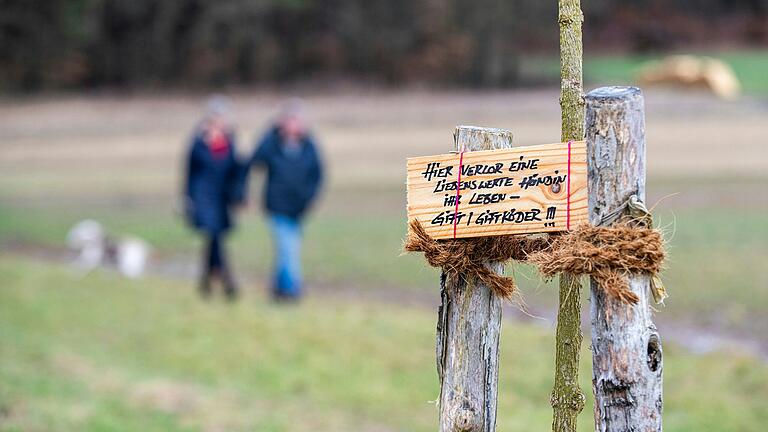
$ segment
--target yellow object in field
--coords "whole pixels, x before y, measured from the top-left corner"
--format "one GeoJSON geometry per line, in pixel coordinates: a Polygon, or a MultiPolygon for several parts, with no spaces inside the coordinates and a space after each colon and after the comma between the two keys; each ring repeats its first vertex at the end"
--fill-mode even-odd
{"type": "Polygon", "coordinates": [[[674,55],[661,60],[649,63],[643,67],[636,77],[640,85],[666,85],[680,87],[692,87],[705,88],[717,96],[724,99],[735,99],[741,92],[741,85],[732,68],[724,61],[709,57],[698,57],[690,55],[674,55]]]}
{"type": "Polygon", "coordinates": [[[663,304],[664,300],[668,297],[666,290],[660,278],[657,274],[653,274],[651,278],[651,291],[655,301],[658,304],[663,304]]]}

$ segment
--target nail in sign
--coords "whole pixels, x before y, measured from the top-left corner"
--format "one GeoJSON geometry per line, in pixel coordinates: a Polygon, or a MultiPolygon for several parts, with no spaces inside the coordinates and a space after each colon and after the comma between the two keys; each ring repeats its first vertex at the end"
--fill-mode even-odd
{"type": "Polygon", "coordinates": [[[584,141],[522,147],[500,150],[478,151],[409,158],[407,162],[407,211],[409,220],[418,219],[431,237],[438,239],[462,238],[499,235],[565,231],[587,221],[587,181],[586,146],[584,141]]]}

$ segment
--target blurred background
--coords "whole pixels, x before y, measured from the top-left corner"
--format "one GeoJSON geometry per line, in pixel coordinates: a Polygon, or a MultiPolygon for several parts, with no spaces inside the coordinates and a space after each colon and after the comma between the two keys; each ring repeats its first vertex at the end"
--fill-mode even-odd
{"type": "MultiPolygon", "coordinates": [[[[421,256],[399,256],[405,229],[405,157],[449,152],[456,124],[510,128],[518,146],[560,141],[557,3],[538,0],[0,0],[0,430],[15,431],[427,431],[436,428],[438,385],[434,356],[438,271],[427,267],[421,256]],[[298,305],[273,305],[267,294],[272,252],[264,215],[255,206],[241,211],[231,239],[233,266],[244,291],[239,303],[201,302],[195,291],[200,241],[178,215],[185,153],[206,101],[213,92],[231,97],[240,151],[248,155],[285,97],[302,97],[328,168],[323,198],[306,225],[304,254],[308,296],[298,305]],[[65,247],[68,229],[87,217],[98,221],[113,235],[139,237],[153,247],[148,269],[142,279],[126,279],[109,266],[83,276],[72,267],[73,252],[65,247]]],[[[671,298],[655,314],[665,346],[665,429],[671,431],[763,431],[768,418],[768,217],[768,0],[595,0],[584,2],[585,90],[607,84],[639,84],[646,94],[649,203],[669,242],[668,270],[662,275],[671,298]]],[[[501,345],[498,430],[549,430],[557,290],[526,267],[507,268],[521,284],[526,311],[507,307],[501,345]]],[[[589,329],[586,322],[581,388],[590,395],[589,329]]],[[[590,396],[579,429],[593,430],[590,396]]],[[[259,203],[261,177],[251,184],[251,202],[259,203]]]]}

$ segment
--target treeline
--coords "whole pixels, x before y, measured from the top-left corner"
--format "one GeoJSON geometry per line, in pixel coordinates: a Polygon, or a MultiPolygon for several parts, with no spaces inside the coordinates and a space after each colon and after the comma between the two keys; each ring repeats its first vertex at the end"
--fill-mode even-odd
{"type": "MultiPolygon", "coordinates": [[[[163,85],[208,87],[222,84],[275,83],[298,80],[348,78],[390,83],[413,82],[470,85],[504,86],[520,83],[520,54],[557,50],[556,0],[0,0],[0,87],[10,91],[103,86],[132,87],[163,85]]],[[[584,38],[588,47],[640,50],[669,49],[676,45],[726,41],[742,44],[766,39],[768,0],[591,0],[584,2],[588,25],[584,38]]]]}

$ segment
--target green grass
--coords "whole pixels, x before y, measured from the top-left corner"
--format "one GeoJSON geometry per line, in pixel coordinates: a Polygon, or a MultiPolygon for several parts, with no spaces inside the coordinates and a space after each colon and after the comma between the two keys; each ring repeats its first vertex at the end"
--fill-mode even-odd
{"type": "MultiPolygon", "coordinates": [[[[434,280],[436,272],[425,269],[418,256],[401,256],[401,242],[405,232],[404,216],[342,216],[326,213],[310,219],[306,227],[305,256],[307,272],[325,282],[357,282],[363,280],[373,285],[388,284],[410,288],[422,286],[434,280]]],[[[65,209],[43,209],[0,206],[0,243],[60,248],[64,246],[67,231],[79,220],[88,217],[102,222],[111,232],[135,235],[149,242],[161,258],[196,255],[201,246],[199,237],[177,216],[154,208],[138,207],[123,209],[89,209],[87,214],[65,209]]],[[[231,234],[231,253],[239,269],[263,275],[269,271],[271,255],[271,243],[266,218],[251,211],[241,215],[238,226],[231,234]]]]}
{"type": "MultiPolygon", "coordinates": [[[[729,330],[744,331],[761,339],[768,331],[764,310],[768,300],[768,274],[762,271],[763,262],[768,261],[768,228],[763,215],[765,208],[755,202],[755,208],[733,210],[708,203],[671,210],[661,205],[656,210],[658,224],[665,229],[670,256],[663,276],[671,296],[660,314],[661,319],[681,319],[697,324],[706,324],[729,330]]],[[[387,289],[402,293],[433,289],[438,272],[426,266],[418,254],[400,256],[401,241],[405,233],[404,216],[397,212],[367,215],[323,211],[311,218],[306,228],[305,265],[311,280],[329,284],[342,284],[361,289],[387,289]]],[[[200,240],[180,219],[162,208],[142,206],[115,208],[90,209],[87,215],[59,208],[27,208],[0,206],[0,244],[38,245],[45,247],[62,247],[66,232],[73,223],[86,216],[100,220],[113,232],[134,234],[146,239],[154,246],[160,260],[174,259],[197,260],[200,240]]],[[[265,220],[250,211],[243,214],[238,228],[231,237],[236,271],[258,279],[267,277],[271,259],[271,241],[265,220]]],[[[523,267],[516,270],[526,301],[533,306],[554,307],[556,298],[554,285],[543,283],[535,272],[523,267]]],[[[674,186],[683,190],[693,190],[704,186],[709,181],[700,181],[692,185],[674,186]]]]}
{"type": "MultiPolygon", "coordinates": [[[[0,258],[0,288],[0,431],[72,430],[95,431],[133,430],[190,431],[219,427],[228,430],[291,431],[387,430],[418,431],[435,430],[435,406],[427,402],[437,397],[437,382],[434,366],[434,312],[426,310],[344,301],[312,300],[298,307],[274,307],[251,295],[236,305],[200,302],[188,286],[168,280],[125,281],[110,273],[97,273],[81,279],[66,268],[42,265],[11,258],[0,258]]],[[[768,367],[759,361],[730,353],[695,357],[670,345],[665,348],[665,429],[671,431],[760,431],[768,418],[762,403],[768,395],[768,367]]],[[[553,332],[549,329],[506,323],[503,331],[500,376],[499,430],[548,430],[553,332]]],[[[582,413],[580,430],[591,430],[590,406],[582,413]]],[[[582,366],[581,387],[589,391],[588,359],[582,366]]]]}

